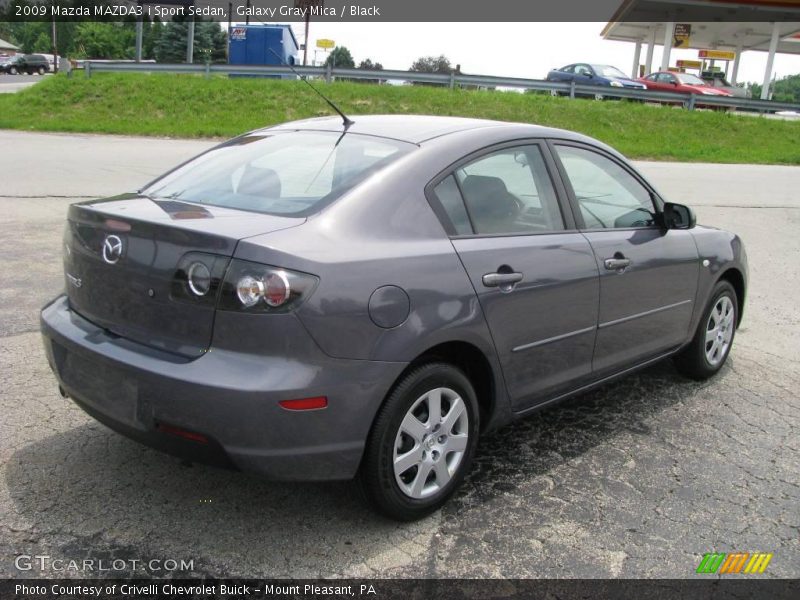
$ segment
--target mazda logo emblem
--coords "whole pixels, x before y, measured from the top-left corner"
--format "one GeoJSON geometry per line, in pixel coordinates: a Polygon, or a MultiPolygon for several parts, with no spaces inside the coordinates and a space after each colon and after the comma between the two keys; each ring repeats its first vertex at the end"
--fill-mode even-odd
{"type": "Polygon", "coordinates": [[[117,235],[108,235],[104,240],[102,248],[102,256],[104,261],[109,264],[116,264],[122,256],[123,252],[123,242],[117,235]]]}

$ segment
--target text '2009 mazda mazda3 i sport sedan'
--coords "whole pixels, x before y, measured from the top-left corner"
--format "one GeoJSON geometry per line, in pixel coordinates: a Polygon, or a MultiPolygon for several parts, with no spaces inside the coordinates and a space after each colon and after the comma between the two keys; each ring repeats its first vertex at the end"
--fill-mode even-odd
{"type": "Polygon", "coordinates": [[[537,126],[442,117],[364,116],[347,125],[332,117],[295,122],[248,133],[218,146],[164,175],[136,193],[70,206],[64,240],[65,293],[43,309],[41,322],[47,356],[63,392],[98,420],[138,441],[184,456],[286,480],[331,480],[357,477],[367,498],[383,513],[398,519],[416,519],[441,506],[468,472],[479,434],[562,398],[671,355],[686,375],[704,379],[720,369],[729,353],[743,305],[747,274],[745,251],[736,235],[696,225],[691,209],[666,202],[620,154],[589,137],[537,126]]]}

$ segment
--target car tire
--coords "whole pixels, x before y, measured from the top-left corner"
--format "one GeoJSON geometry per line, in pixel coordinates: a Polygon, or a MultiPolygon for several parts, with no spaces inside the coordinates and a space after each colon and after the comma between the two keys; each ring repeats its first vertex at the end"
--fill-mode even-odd
{"type": "Polygon", "coordinates": [[[37,71],[40,76],[42,76],[46,73],[46,69],[45,68],[40,66],[37,71]]]}
{"type": "Polygon", "coordinates": [[[594,100],[598,101],[602,101],[606,98],[605,97],[604,95],[599,93],[595,93],[593,97],[594,97],[594,100]]]}
{"type": "Polygon", "coordinates": [[[561,95],[559,91],[557,90],[552,90],[552,88],[549,92],[552,97],[558,97],[561,95]]]}
{"type": "Polygon", "coordinates": [[[737,296],[733,286],[727,281],[720,281],[715,286],[709,302],[706,306],[692,341],[675,357],[674,362],[679,372],[692,379],[703,380],[712,376],[720,370],[726,361],[732,347],[738,322],[739,310],[737,296]]]}
{"type": "Polygon", "coordinates": [[[442,506],[458,487],[470,469],[479,433],[479,413],[476,395],[471,382],[461,370],[447,363],[435,362],[416,367],[404,376],[390,393],[375,420],[367,442],[358,480],[362,494],[370,505],[385,516],[400,521],[413,521],[428,515],[442,506]],[[438,398],[439,416],[433,414],[438,398]]]}
{"type": "Polygon", "coordinates": [[[12,75],[16,75],[18,72],[17,68],[12,66],[9,70],[8,72],[12,75]]]}

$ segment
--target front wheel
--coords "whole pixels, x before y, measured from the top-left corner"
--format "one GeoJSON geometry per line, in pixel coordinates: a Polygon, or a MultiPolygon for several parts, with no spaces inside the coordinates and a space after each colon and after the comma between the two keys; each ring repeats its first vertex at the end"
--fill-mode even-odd
{"type": "Polygon", "coordinates": [[[38,69],[38,73],[41,77],[42,76],[45,74],[46,70],[45,68],[40,66],[38,69]]]}
{"type": "Polygon", "coordinates": [[[359,476],[359,483],[366,498],[378,511],[391,518],[403,521],[412,521],[428,515],[443,505],[457,488],[469,470],[476,446],[479,430],[479,412],[473,385],[460,369],[445,363],[431,363],[414,369],[405,376],[390,394],[377,416],[368,440],[359,476]]]}
{"type": "Polygon", "coordinates": [[[12,66],[9,70],[9,74],[14,75],[16,75],[18,72],[17,68],[12,66]]]}
{"type": "Polygon", "coordinates": [[[676,367],[681,373],[693,379],[702,380],[711,377],[721,369],[725,362],[732,346],[738,321],[739,306],[735,290],[728,281],[720,281],[716,285],[691,343],[675,357],[676,367]]]}

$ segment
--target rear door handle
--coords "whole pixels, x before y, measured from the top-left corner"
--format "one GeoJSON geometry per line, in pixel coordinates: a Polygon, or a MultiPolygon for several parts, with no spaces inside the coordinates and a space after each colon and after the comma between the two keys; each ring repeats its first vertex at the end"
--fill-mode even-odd
{"type": "Polygon", "coordinates": [[[631,265],[631,259],[616,257],[612,258],[605,259],[604,263],[605,269],[609,270],[613,270],[621,272],[631,265]]]}
{"type": "Polygon", "coordinates": [[[483,275],[482,280],[484,287],[498,287],[503,292],[511,291],[515,285],[523,280],[523,274],[518,272],[513,272],[505,273],[496,272],[483,275]]]}

